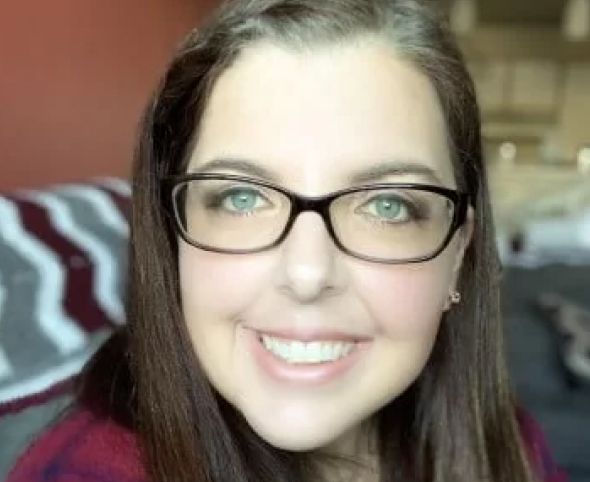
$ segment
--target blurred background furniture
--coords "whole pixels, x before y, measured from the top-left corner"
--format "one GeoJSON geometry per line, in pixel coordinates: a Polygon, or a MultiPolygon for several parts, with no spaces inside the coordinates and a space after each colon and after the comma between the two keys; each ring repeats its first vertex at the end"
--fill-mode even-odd
{"type": "MultiPolygon", "coordinates": [[[[569,473],[571,482],[586,482],[590,480],[590,378],[580,379],[568,370],[564,362],[562,347],[567,340],[562,339],[551,320],[550,314],[539,306],[540,294],[548,292],[561,295],[564,301],[585,308],[590,318],[590,265],[571,265],[550,263],[532,268],[515,266],[506,266],[503,285],[503,309],[506,327],[509,365],[516,392],[524,404],[541,424],[545,431],[556,458],[569,473]]],[[[590,358],[590,352],[585,355],[590,358]]]]}
{"type": "Polygon", "coordinates": [[[42,189],[24,189],[0,194],[0,480],[4,480],[6,472],[16,456],[30,441],[70,400],[68,381],[79,372],[84,363],[115,328],[125,322],[124,306],[129,228],[128,224],[130,188],[127,182],[117,178],[105,178],[84,183],[55,185],[42,189]]]}

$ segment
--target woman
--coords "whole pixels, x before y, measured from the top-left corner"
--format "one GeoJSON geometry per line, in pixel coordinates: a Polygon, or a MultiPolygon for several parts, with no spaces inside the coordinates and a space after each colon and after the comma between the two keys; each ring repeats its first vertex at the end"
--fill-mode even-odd
{"type": "Polygon", "coordinates": [[[9,481],[37,480],[29,474],[51,474],[55,480],[260,481],[514,481],[559,480],[550,462],[541,467],[535,425],[515,407],[505,370],[498,305],[498,267],[485,169],[482,162],[479,115],[473,87],[460,55],[443,22],[428,5],[412,0],[240,0],[226,3],[203,30],[195,31],[179,50],[144,118],[134,171],[129,326],[110,340],[89,364],[82,379],[78,404],[20,462],[9,481]]]}

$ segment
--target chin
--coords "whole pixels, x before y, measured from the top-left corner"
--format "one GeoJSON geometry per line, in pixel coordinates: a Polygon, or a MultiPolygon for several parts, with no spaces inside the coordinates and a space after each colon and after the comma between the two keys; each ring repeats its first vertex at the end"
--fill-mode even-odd
{"type": "Polygon", "coordinates": [[[264,432],[255,430],[261,438],[262,438],[271,445],[279,449],[296,452],[312,451],[328,445],[334,440],[336,439],[336,436],[331,437],[324,434],[306,433],[295,433],[287,434],[283,432],[264,432]]]}
{"type": "MultiPolygon", "coordinates": [[[[341,433],[328,427],[314,426],[309,426],[309,423],[298,424],[281,422],[280,417],[275,417],[261,422],[258,420],[250,420],[246,415],[246,419],[254,431],[269,444],[277,448],[289,451],[297,452],[310,451],[318,449],[328,445],[339,437],[341,433]]],[[[344,428],[341,432],[345,432],[344,428]]]]}

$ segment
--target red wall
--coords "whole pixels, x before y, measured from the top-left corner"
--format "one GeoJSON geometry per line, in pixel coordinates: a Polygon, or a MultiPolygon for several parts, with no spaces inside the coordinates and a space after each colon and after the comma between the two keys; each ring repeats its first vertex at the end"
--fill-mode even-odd
{"type": "Polygon", "coordinates": [[[109,175],[128,176],[136,128],[143,107],[177,44],[217,0],[0,0],[0,191],[15,187],[38,186],[53,182],[85,179],[92,176],[109,175]]]}

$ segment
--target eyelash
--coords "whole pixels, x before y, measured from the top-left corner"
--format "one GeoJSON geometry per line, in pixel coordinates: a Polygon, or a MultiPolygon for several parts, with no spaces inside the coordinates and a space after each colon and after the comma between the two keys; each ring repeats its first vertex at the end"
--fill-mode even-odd
{"type": "MultiPolygon", "coordinates": [[[[224,191],[209,193],[205,196],[205,205],[207,209],[217,209],[221,208],[224,200],[229,196],[242,189],[254,192],[258,196],[265,199],[268,203],[268,199],[257,190],[252,188],[241,188],[238,186],[222,190],[224,191]]],[[[250,216],[254,213],[251,211],[238,211],[226,210],[225,212],[233,216],[242,217],[250,216]]]]}
{"type": "MultiPolygon", "coordinates": [[[[393,221],[389,220],[373,215],[368,215],[369,221],[375,224],[382,225],[402,224],[405,222],[414,221],[418,221],[424,218],[422,211],[419,207],[402,199],[396,197],[392,197],[396,202],[400,202],[405,210],[407,210],[408,216],[408,221],[393,221]]],[[[376,196],[368,201],[363,206],[372,202],[379,200],[380,196],[376,196]]]]}

